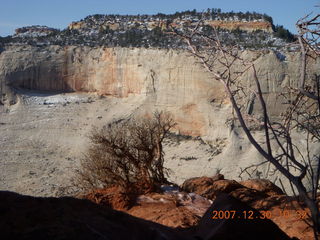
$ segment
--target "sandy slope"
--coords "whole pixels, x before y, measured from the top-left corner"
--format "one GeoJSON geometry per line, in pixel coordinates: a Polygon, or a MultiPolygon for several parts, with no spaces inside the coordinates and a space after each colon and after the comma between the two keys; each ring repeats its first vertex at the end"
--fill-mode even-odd
{"type": "MultiPolygon", "coordinates": [[[[74,189],[70,188],[72,178],[79,165],[80,159],[84,157],[88,144],[88,134],[93,126],[101,127],[105,124],[122,119],[128,118],[133,115],[155,111],[157,106],[150,104],[146,95],[132,95],[127,98],[103,97],[89,93],[48,94],[32,92],[20,92],[18,103],[9,107],[0,106],[0,190],[8,190],[36,196],[53,196],[73,193],[74,189]]],[[[185,180],[191,177],[202,176],[212,176],[220,172],[230,179],[240,180],[239,175],[241,168],[263,161],[240,131],[235,129],[224,134],[227,138],[221,137],[203,139],[199,137],[188,137],[174,133],[165,143],[164,149],[165,153],[165,166],[170,169],[169,179],[174,182],[180,184],[185,180]]],[[[266,165],[254,173],[259,175],[251,175],[251,178],[264,177],[263,174],[269,167],[266,165]]],[[[226,126],[220,126],[220,130],[227,129],[226,126]]],[[[279,176],[274,175],[274,180],[279,176]]],[[[219,131],[216,127],[213,131],[219,131]]],[[[245,180],[250,176],[244,176],[245,180]]]]}
{"type": "Polygon", "coordinates": [[[100,98],[95,95],[85,94],[65,94],[61,95],[25,94],[20,97],[19,103],[13,106],[7,112],[3,107],[0,116],[0,157],[0,189],[14,191],[27,194],[44,196],[49,195],[55,195],[62,191],[61,187],[68,185],[68,179],[71,178],[79,163],[79,159],[83,157],[88,141],[87,135],[93,126],[100,126],[109,121],[127,117],[138,107],[142,98],[136,97],[129,98],[122,100],[120,105],[117,98],[100,98]]]}
{"type": "MultiPolygon", "coordinates": [[[[93,126],[100,126],[123,118],[127,118],[139,111],[145,100],[142,96],[133,96],[122,99],[107,97],[102,98],[94,94],[75,93],[67,94],[47,94],[31,92],[24,92],[19,99],[19,103],[6,110],[2,106],[0,116],[0,179],[0,189],[15,191],[20,193],[41,196],[53,196],[70,193],[74,190],[69,188],[71,180],[88,145],[88,134],[93,126]]],[[[217,172],[216,166],[211,162],[220,150],[209,146],[200,139],[192,139],[181,136],[173,135],[165,143],[165,151],[166,167],[170,169],[170,180],[179,183],[192,176],[213,175],[217,172]]]]}

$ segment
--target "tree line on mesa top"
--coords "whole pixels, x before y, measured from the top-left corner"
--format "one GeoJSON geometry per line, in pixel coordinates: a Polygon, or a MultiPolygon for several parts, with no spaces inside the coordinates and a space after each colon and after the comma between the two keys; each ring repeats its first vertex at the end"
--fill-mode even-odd
{"type": "Polygon", "coordinates": [[[148,47],[169,49],[186,48],[186,45],[174,36],[168,34],[169,29],[161,25],[150,28],[148,23],[152,22],[163,21],[169,23],[176,19],[182,23],[180,27],[184,29],[184,22],[197,22],[202,16],[206,19],[216,20],[218,19],[231,21],[232,18],[236,21],[266,21],[271,23],[273,27],[274,33],[270,33],[258,30],[251,33],[238,29],[231,31],[224,29],[217,29],[221,36],[221,40],[227,45],[232,45],[236,44],[244,48],[250,49],[273,48],[280,48],[285,46],[287,42],[294,42],[296,37],[281,25],[273,25],[273,21],[271,17],[266,14],[261,14],[254,12],[239,13],[231,12],[223,12],[218,8],[212,8],[202,13],[195,10],[190,10],[168,14],[159,13],[154,15],[108,15],[98,14],[89,16],[80,21],[84,23],[80,29],[76,29],[68,28],[61,30],[44,27],[43,32],[38,26],[24,27],[16,31],[17,35],[5,37],[0,37],[0,45],[5,45],[26,44],[38,46],[55,45],[65,46],[66,45],[87,46],[126,47],[148,47]],[[117,24],[118,28],[111,27],[112,24],[117,24]]]}

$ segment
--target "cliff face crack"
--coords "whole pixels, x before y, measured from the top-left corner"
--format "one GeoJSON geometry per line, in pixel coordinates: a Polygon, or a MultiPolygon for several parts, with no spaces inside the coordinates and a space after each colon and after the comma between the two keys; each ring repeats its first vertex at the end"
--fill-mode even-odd
{"type": "Polygon", "coordinates": [[[249,101],[248,99],[246,110],[247,114],[251,115],[252,114],[255,101],[256,96],[253,92],[250,96],[249,101]]]}
{"type": "Polygon", "coordinates": [[[156,92],[155,83],[155,73],[151,68],[150,73],[150,74],[152,82],[153,92],[155,93],[156,92]]]}

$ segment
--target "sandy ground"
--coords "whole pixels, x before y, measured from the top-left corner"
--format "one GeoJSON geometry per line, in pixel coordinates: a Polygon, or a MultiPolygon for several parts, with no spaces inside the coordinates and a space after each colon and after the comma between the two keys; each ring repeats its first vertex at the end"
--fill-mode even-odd
{"type": "MultiPolygon", "coordinates": [[[[70,195],[76,190],[70,186],[75,173],[79,167],[80,160],[83,158],[89,143],[88,134],[94,126],[99,127],[117,120],[129,118],[134,114],[141,113],[147,109],[148,100],[145,95],[131,96],[127,98],[101,97],[95,94],[81,93],[55,94],[48,94],[33,92],[21,92],[18,103],[7,109],[0,105],[0,190],[8,190],[35,196],[53,196],[70,195]]],[[[242,134],[232,131],[227,138],[218,138],[208,141],[199,137],[195,138],[174,134],[164,142],[165,162],[165,167],[169,169],[169,180],[178,184],[189,178],[199,176],[212,176],[218,173],[224,174],[226,178],[238,180],[241,169],[256,162],[262,161],[253,147],[245,139],[242,134]]],[[[257,178],[262,176],[251,175],[251,178],[257,178]]],[[[155,111],[149,106],[149,111],[155,111]]]]}
{"type": "MultiPolygon", "coordinates": [[[[89,142],[87,136],[93,126],[100,127],[107,123],[128,117],[138,111],[144,100],[142,96],[134,96],[124,99],[120,99],[108,97],[100,97],[94,94],[77,93],[61,94],[47,94],[31,92],[25,92],[20,96],[18,104],[6,109],[2,107],[0,111],[0,190],[9,190],[24,194],[39,196],[56,196],[70,194],[74,189],[70,188],[72,179],[81,159],[86,151],[89,142]]],[[[170,139],[165,141],[166,167],[171,168],[170,175],[170,180],[180,183],[190,175],[181,174],[181,169],[176,168],[176,172],[173,168],[189,165],[184,168],[187,174],[190,167],[201,176],[204,168],[197,161],[209,162],[215,152],[212,148],[200,139],[190,139],[173,135],[170,139]]]]}
{"type": "Polygon", "coordinates": [[[41,196],[52,196],[68,193],[69,189],[64,188],[68,186],[73,175],[79,165],[79,161],[85,152],[88,144],[88,140],[87,136],[93,126],[101,126],[107,122],[127,117],[138,108],[141,98],[137,97],[130,97],[124,100],[119,104],[119,99],[113,98],[101,98],[93,94],[48,94],[26,93],[19,98],[19,103],[6,110],[2,107],[0,114],[0,189],[15,191],[20,193],[41,196]]]}

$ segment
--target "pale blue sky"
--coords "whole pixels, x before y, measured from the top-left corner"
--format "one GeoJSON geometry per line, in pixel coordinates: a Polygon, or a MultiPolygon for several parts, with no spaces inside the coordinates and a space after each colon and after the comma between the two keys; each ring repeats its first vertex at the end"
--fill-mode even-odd
{"type": "Polygon", "coordinates": [[[70,22],[79,20],[91,14],[139,14],[172,13],[179,11],[196,9],[200,11],[210,8],[220,8],[224,11],[255,11],[261,13],[265,13],[273,17],[275,24],[283,25],[291,31],[295,33],[295,22],[301,17],[311,12],[320,12],[320,8],[314,8],[315,5],[320,4],[320,0],[210,0],[198,0],[194,1],[182,0],[165,0],[157,1],[137,0],[133,1],[127,0],[54,0],[49,1],[43,0],[0,0],[0,36],[4,36],[13,34],[15,28],[30,25],[44,25],[61,29],[66,28],[70,22]]]}

